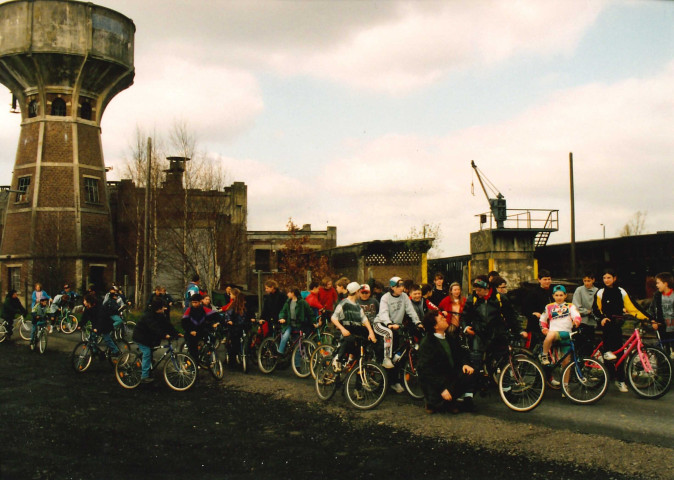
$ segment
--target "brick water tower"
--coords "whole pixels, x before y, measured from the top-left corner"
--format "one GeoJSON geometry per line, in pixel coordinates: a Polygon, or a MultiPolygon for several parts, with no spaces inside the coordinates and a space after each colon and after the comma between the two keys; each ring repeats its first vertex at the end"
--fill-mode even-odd
{"type": "Polygon", "coordinates": [[[41,281],[51,294],[65,282],[75,282],[80,289],[87,281],[100,285],[113,282],[116,260],[110,212],[106,190],[106,172],[102,151],[100,123],[105,109],[113,96],[132,85],[134,76],[134,22],[115,11],[89,3],[64,0],[19,0],[0,4],[0,82],[10,89],[21,112],[21,127],[11,186],[0,250],[0,280],[3,290],[14,288],[21,291],[25,284],[41,281]]]}

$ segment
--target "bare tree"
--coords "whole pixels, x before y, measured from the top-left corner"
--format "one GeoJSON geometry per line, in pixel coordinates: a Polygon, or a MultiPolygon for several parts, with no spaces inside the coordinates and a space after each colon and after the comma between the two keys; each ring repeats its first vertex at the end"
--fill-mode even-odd
{"type": "Polygon", "coordinates": [[[631,218],[623,227],[620,231],[619,235],[623,237],[638,235],[646,233],[645,226],[647,212],[637,211],[631,218]]]}
{"type": "Polygon", "coordinates": [[[428,254],[429,258],[438,258],[442,252],[442,248],[438,246],[442,235],[441,223],[427,223],[424,221],[419,227],[413,226],[405,237],[401,239],[396,236],[396,240],[429,239],[433,239],[431,248],[429,249],[428,254]]]}

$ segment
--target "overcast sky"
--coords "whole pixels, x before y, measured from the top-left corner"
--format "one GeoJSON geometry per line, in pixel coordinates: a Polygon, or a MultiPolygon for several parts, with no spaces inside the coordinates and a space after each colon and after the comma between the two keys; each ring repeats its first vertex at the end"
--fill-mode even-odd
{"type": "MultiPolygon", "coordinates": [[[[480,228],[475,216],[489,207],[469,164],[472,159],[506,197],[509,208],[559,209],[561,228],[549,241],[558,243],[570,241],[569,152],[574,154],[576,201],[576,237],[578,241],[601,238],[605,224],[607,237],[614,236],[637,211],[647,212],[646,231],[673,230],[674,138],[674,2],[640,1],[329,1],[106,0],[95,2],[123,13],[135,22],[135,84],[112,100],[102,121],[105,162],[114,167],[108,179],[118,179],[137,128],[165,133],[175,121],[186,122],[197,135],[201,149],[220,158],[231,179],[248,184],[248,229],[284,229],[289,217],[316,230],[337,225],[338,245],[404,236],[424,223],[442,225],[442,256],[469,254],[469,233],[480,228]]],[[[0,184],[10,184],[20,120],[6,109],[0,113],[0,184]]],[[[9,92],[0,94],[10,104],[9,92]]]]}

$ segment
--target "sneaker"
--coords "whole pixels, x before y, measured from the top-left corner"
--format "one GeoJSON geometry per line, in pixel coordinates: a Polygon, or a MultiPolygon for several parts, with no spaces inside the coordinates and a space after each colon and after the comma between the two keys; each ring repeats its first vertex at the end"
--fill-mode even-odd
{"type": "Polygon", "coordinates": [[[550,385],[554,387],[557,387],[561,385],[560,381],[554,378],[553,377],[550,381],[550,385]]]}
{"type": "Polygon", "coordinates": [[[404,389],[400,383],[396,383],[392,385],[391,384],[391,389],[400,394],[404,392],[404,389]]]}
{"type": "Polygon", "coordinates": [[[616,356],[613,352],[609,351],[608,351],[604,353],[603,358],[608,361],[611,361],[616,360],[617,357],[616,356]]]}
{"type": "Polygon", "coordinates": [[[340,372],[342,368],[338,357],[335,357],[332,362],[332,367],[334,372],[340,372]]]}
{"type": "Polygon", "coordinates": [[[394,368],[394,365],[389,357],[384,357],[384,359],[382,363],[382,366],[387,369],[391,369],[394,368]]]}
{"type": "Polygon", "coordinates": [[[141,379],[141,383],[146,383],[144,384],[152,383],[154,380],[154,378],[150,377],[146,377],[141,379]]]}
{"type": "Polygon", "coordinates": [[[539,356],[539,360],[541,364],[545,366],[550,365],[550,360],[548,355],[546,354],[542,354],[539,356]]]}
{"type": "Polygon", "coordinates": [[[628,391],[628,389],[625,383],[625,382],[616,381],[615,384],[619,391],[623,393],[627,393],[628,391]]]}

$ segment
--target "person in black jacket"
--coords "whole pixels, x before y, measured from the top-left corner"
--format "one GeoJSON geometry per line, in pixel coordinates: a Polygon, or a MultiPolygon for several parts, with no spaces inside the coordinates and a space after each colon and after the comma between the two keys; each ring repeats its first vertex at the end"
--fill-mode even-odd
{"type": "Polygon", "coordinates": [[[144,314],[138,322],[133,333],[133,341],[137,344],[142,356],[142,363],[141,382],[148,383],[153,381],[150,375],[152,360],[152,348],[158,346],[162,339],[166,339],[177,336],[179,334],[165,315],[165,300],[157,296],[151,300],[149,308],[144,314]]]}
{"type": "Polygon", "coordinates": [[[113,329],[113,321],[110,315],[99,303],[95,294],[89,293],[84,298],[84,302],[85,310],[82,316],[78,329],[84,328],[87,323],[91,322],[93,332],[101,336],[104,341],[111,351],[113,356],[117,356],[121,353],[119,349],[112,339],[110,335],[113,329]]]}
{"type": "MultiPolygon", "coordinates": [[[[424,396],[427,413],[433,413],[447,409],[454,413],[458,412],[457,400],[467,392],[472,392],[474,383],[474,369],[470,366],[467,353],[460,347],[457,337],[446,333],[449,326],[447,319],[442,313],[436,310],[427,312],[424,316],[423,323],[426,333],[420,344],[419,350],[418,369],[420,382],[424,396]]],[[[466,396],[462,402],[465,410],[470,411],[474,409],[471,396],[466,396]]]]}
{"type": "Polygon", "coordinates": [[[652,325],[655,330],[659,330],[661,339],[664,343],[664,349],[669,353],[670,358],[674,359],[674,350],[673,346],[674,336],[674,278],[670,272],[663,272],[655,275],[657,292],[655,292],[649,311],[649,316],[653,319],[652,325]]]}
{"type": "Polygon", "coordinates": [[[534,347],[544,339],[540,327],[539,320],[547,305],[554,302],[552,295],[551,283],[552,281],[550,272],[541,268],[538,273],[538,277],[539,287],[535,288],[526,295],[522,307],[522,313],[526,316],[527,320],[526,332],[528,333],[528,339],[526,347],[533,350],[534,347]]]}
{"type": "Polygon", "coordinates": [[[207,335],[210,330],[214,329],[219,325],[220,317],[217,312],[201,305],[202,297],[200,294],[195,294],[190,299],[190,305],[184,313],[181,322],[184,331],[185,341],[190,355],[194,359],[198,359],[198,342],[207,335]]]}
{"type": "Polygon", "coordinates": [[[8,292],[3,304],[2,317],[7,323],[7,331],[6,340],[10,342],[13,331],[14,319],[16,315],[27,315],[27,311],[23,306],[18,296],[17,291],[12,289],[8,292]]]}
{"type": "Polygon", "coordinates": [[[267,280],[264,286],[265,294],[263,300],[263,306],[260,318],[268,323],[261,326],[265,335],[266,336],[270,328],[274,327],[279,319],[280,312],[287,300],[286,294],[278,289],[278,283],[273,280],[267,280]]]}

